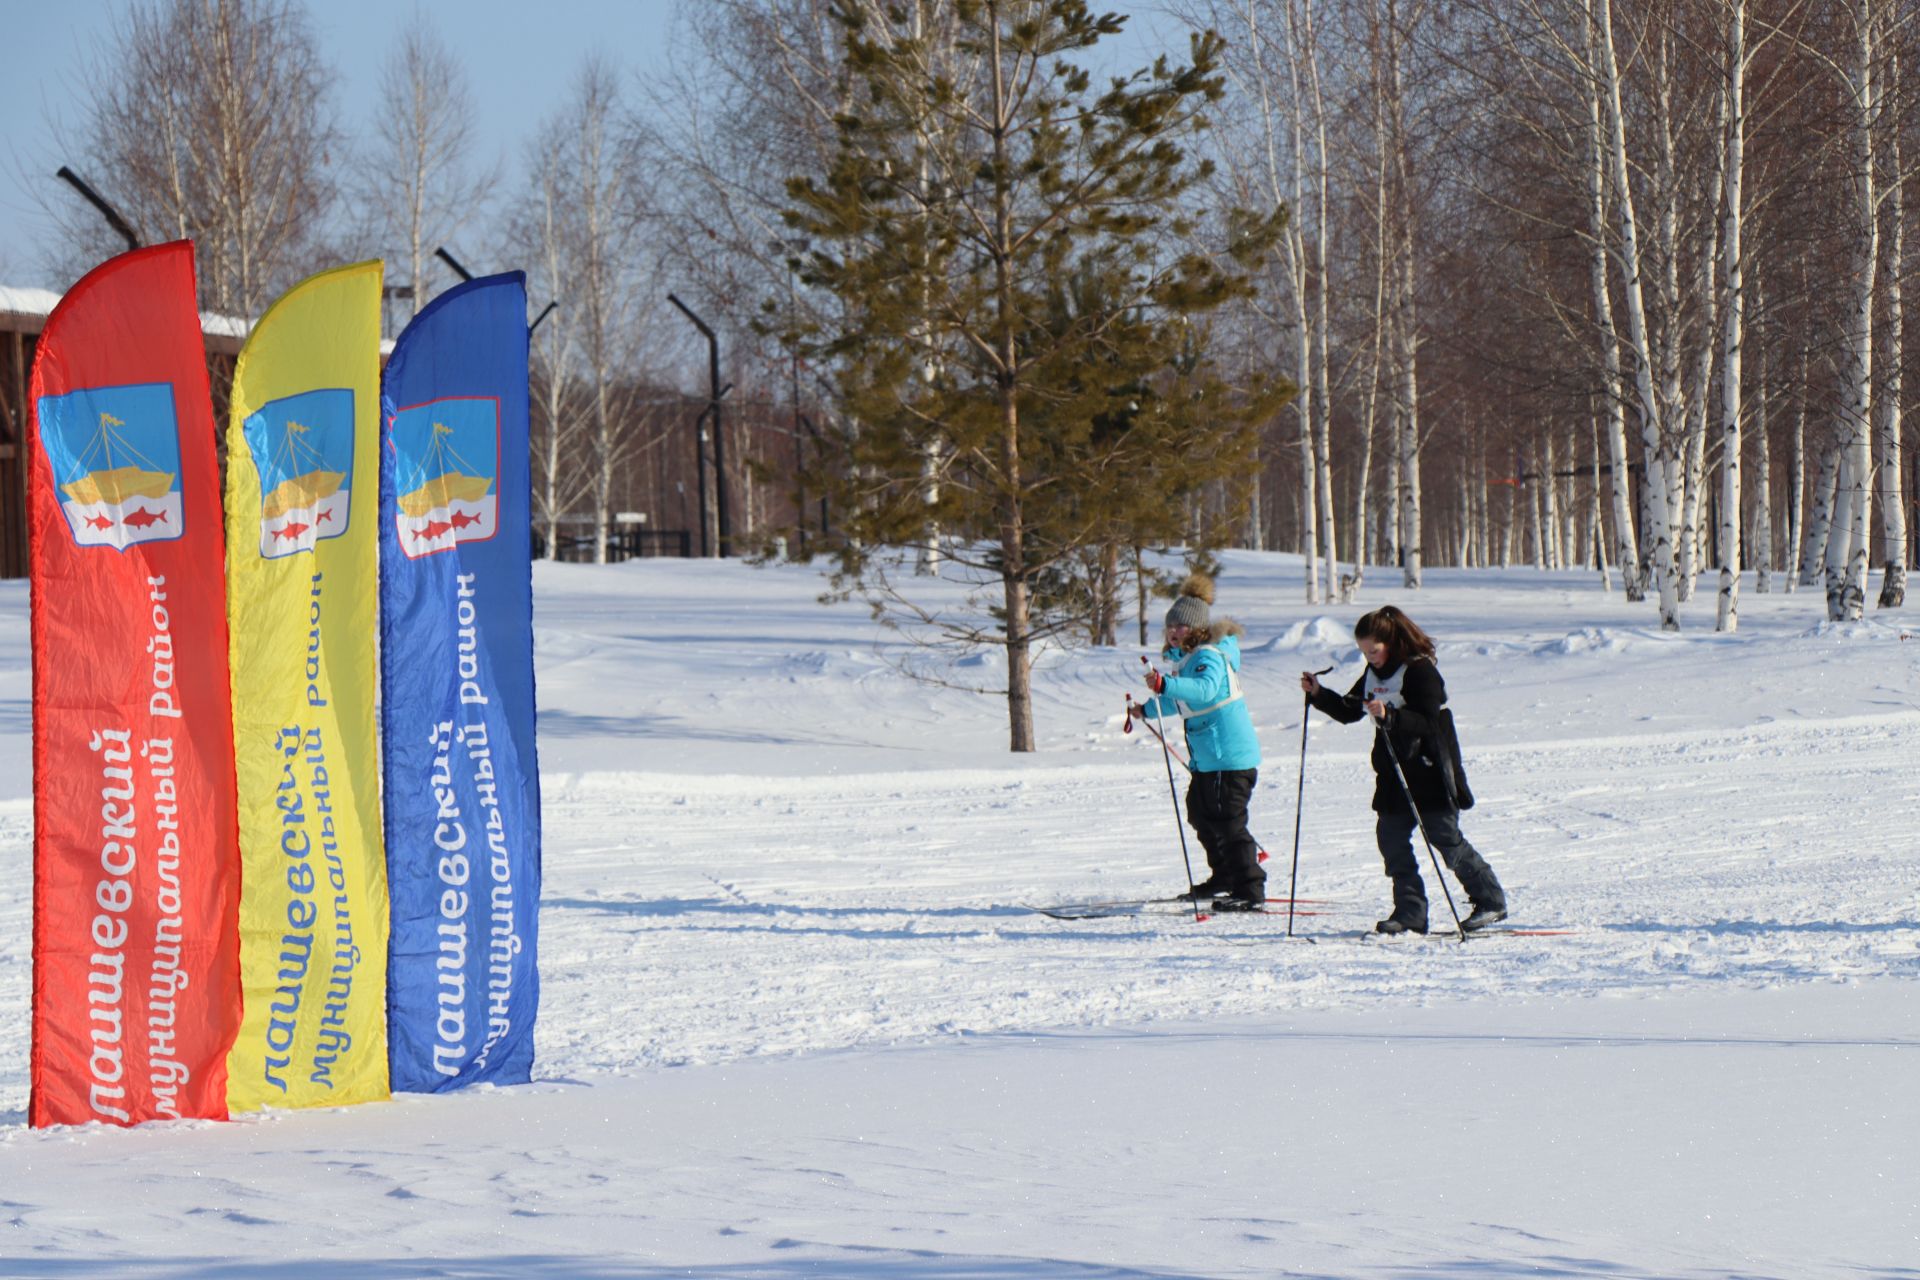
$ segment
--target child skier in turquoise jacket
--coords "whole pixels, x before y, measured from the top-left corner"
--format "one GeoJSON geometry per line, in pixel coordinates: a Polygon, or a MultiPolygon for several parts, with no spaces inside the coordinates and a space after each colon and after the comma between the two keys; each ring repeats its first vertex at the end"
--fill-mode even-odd
{"type": "Polygon", "coordinates": [[[1148,669],[1147,684],[1156,696],[1134,707],[1135,717],[1159,722],[1177,717],[1182,721],[1192,766],[1186,806],[1188,819],[1206,853],[1210,875],[1181,897],[1193,900],[1226,899],[1235,907],[1257,909],[1265,903],[1265,875],[1259,861],[1259,846],[1248,830],[1248,807],[1261,761],[1259,743],[1239,680],[1241,625],[1228,618],[1210,618],[1213,584],[1204,573],[1189,576],[1165,618],[1166,636],[1162,657],[1175,668],[1170,676],[1148,669]]]}

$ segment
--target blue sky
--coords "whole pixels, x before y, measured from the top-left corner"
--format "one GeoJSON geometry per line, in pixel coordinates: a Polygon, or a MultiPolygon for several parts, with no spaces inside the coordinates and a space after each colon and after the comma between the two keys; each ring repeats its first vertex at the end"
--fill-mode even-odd
{"type": "MultiPolygon", "coordinates": [[[[335,107],[348,134],[363,133],[388,48],[418,10],[426,16],[468,71],[477,106],[478,159],[501,157],[509,182],[519,166],[523,144],[537,123],[561,105],[586,54],[599,51],[630,73],[642,76],[667,64],[675,12],[700,0],[413,0],[307,0],[309,16],[325,57],[341,78],[335,107]]],[[[56,152],[42,125],[53,118],[74,129],[81,121],[87,51],[112,29],[125,0],[0,0],[0,31],[4,31],[8,50],[0,74],[0,285],[64,289],[71,281],[56,278],[48,263],[56,230],[40,206],[46,201],[77,202],[80,198],[52,175],[67,160],[56,152]]],[[[1136,11],[1119,55],[1127,62],[1150,60],[1177,26],[1152,4],[1109,0],[1108,8],[1136,11]]],[[[477,272],[500,266],[476,260],[465,263],[477,272]]],[[[105,176],[81,174],[105,188],[105,176]]],[[[1184,37],[1175,37],[1176,49],[1185,52],[1184,37]]]]}
{"type": "MultiPolygon", "coordinates": [[[[419,0],[416,6],[387,0],[309,0],[309,16],[325,57],[341,78],[335,106],[347,131],[362,132],[391,41],[408,25],[416,8],[425,14],[467,69],[475,95],[482,151],[517,165],[522,144],[537,122],[561,104],[585,55],[597,49],[637,75],[664,63],[674,13],[684,0],[419,0]]],[[[50,278],[45,262],[53,230],[38,201],[79,199],[51,175],[63,162],[41,129],[50,116],[76,126],[84,97],[80,79],[92,42],[111,31],[122,0],[0,0],[0,21],[9,47],[0,79],[0,285],[63,288],[68,282],[50,278]]]]}

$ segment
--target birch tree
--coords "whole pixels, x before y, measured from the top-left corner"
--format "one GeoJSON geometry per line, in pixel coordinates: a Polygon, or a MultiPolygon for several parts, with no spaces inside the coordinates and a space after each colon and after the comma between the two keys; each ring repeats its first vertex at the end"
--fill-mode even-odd
{"type": "MultiPolygon", "coordinates": [[[[1882,584],[1877,603],[1881,608],[1898,608],[1904,603],[1909,535],[1903,481],[1903,419],[1905,220],[1903,148],[1900,113],[1888,108],[1877,122],[1884,134],[1887,179],[1884,198],[1884,326],[1885,372],[1875,406],[1875,455],[1883,562],[1882,584]]],[[[1890,104],[1902,97],[1901,61],[1896,43],[1889,38],[1887,58],[1890,104]]]]}
{"type": "Polygon", "coordinates": [[[1840,491],[1840,465],[1844,457],[1841,441],[1829,440],[1823,432],[1814,443],[1814,468],[1801,541],[1799,559],[1799,584],[1810,587],[1822,584],[1825,574],[1824,565],[1831,532],[1835,522],[1836,504],[1840,491]]]}
{"type": "MultiPolygon", "coordinates": [[[[1297,215],[1305,203],[1307,162],[1306,106],[1302,90],[1300,44],[1296,31],[1296,0],[1286,0],[1278,23],[1273,23],[1269,0],[1239,0],[1230,9],[1215,3],[1205,11],[1204,23],[1234,30],[1244,47],[1244,56],[1227,63],[1242,93],[1257,107],[1259,185],[1269,203],[1294,211],[1281,238],[1279,255],[1290,313],[1295,393],[1291,408],[1298,429],[1299,489],[1297,497],[1299,549],[1304,558],[1304,602],[1314,605],[1322,600],[1320,487],[1317,478],[1315,397],[1325,389],[1314,376],[1314,333],[1312,264],[1302,219],[1297,215]],[[1279,25],[1284,43],[1276,52],[1271,27],[1279,25]],[[1284,73],[1288,91],[1282,108],[1280,85],[1284,73]]],[[[1245,162],[1228,147],[1222,163],[1241,179],[1235,184],[1243,195],[1256,183],[1248,181],[1245,162]]]]}
{"type": "MultiPolygon", "coordinates": [[[[536,525],[546,531],[545,552],[548,559],[559,559],[561,519],[592,492],[593,470],[575,465],[584,417],[580,410],[577,367],[580,354],[569,310],[560,309],[544,320],[530,341],[532,409],[532,495],[536,525]]],[[[514,212],[510,237],[527,262],[531,295],[558,298],[569,284],[571,255],[570,191],[563,159],[572,136],[559,120],[548,123],[529,146],[528,167],[532,176],[530,197],[514,212]]]]}
{"type": "MultiPolygon", "coordinates": [[[[1775,559],[1774,540],[1771,426],[1772,389],[1770,376],[1774,359],[1769,353],[1771,330],[1764,322],[1747,327],[1756,334],[1760,365],[1754,386],[1755,404],[1752,435],[1755,455],[1754,478],[1752,556],[1756,580],[1756,594],[1771,594],[1775,559]]],[[[1762,290],[1757,280],[1753,288],[1753,315],[1764,318],[1766,309],[1762,290]]]]}
{"type": "Polygon", "coordinates": [[[485,197],[497,180],[495,169],[473,169],[474,105],[463,67],[424,18],[416,16],[383,68],[378,91],[372,142],[361,179],[369,208],[379,212],[378,234],[386,257],[406,262],[412,313],[417,315],[429,296],[428,279],[434,267],[433,248],[480,218],[485,197]]]}
{"type": "Polygon", "coordinates": [[[1601,83],[1608,114],[1609,158],[1616,197],[1615,215],[1619,224],[1617,259],[1628,316],[1630,346],[1635,359],[1637,389],[1644,445],[1651,585],[1657,597],[1661,629],[1679,630],[1679,601],[1669,482],[1677,473],[1677,458],[1672,433],[1665,428],[1661,394],[1655,389],[1652,349],[1642,284],[1643,274],[1639,230],[1626,143],[1626,127],[1619,62],[1615,46],[1611,0],[1589,0],[1599,50],[1601,83]]]}
{"type": "Polygon", "coordinates": [[[1305,63],[1308,111],[1314,138],[1313,274],[1317,307],[1313,325],[1312,383],[1315,410],[1314,455],[1326,577],[1325,598],[1330,602],[1341,598],[1331,447],[1334,417],[1329,364],[1330,323],[1328,248],[1330,234],[1329,173],[1326,108],[1322,88],[1320,47],[1315,21],[1314,0],[1300,0],[1300,60],[1305,63]]]}
{"type": "Polygon", "coordinates": [[[1845,405],[1839,427],[1843,455],[1835,503],[1846,515],[1843,529],[1837,517],[1827,561],[1828,618],[1857,622],[1863,617],[1868,555],[1873,454],[1872,446],[1874,310],[1880,256],[1876,137],[1880,104],[1876,66],[1876,14],[1873,0],[1849,0],[1850,46],[1845,67],[1851,168],[1855,177],[1847,214],[1853,224],[1850,271],[1851,305],[1844,339],[1846,351],[1845,405]]]}
{"type": "Polygon", "coordinates": [[[1743,239],[1743,184],[1745,151],[1746,0],[1727,0],[1726,84],[1723,96],[1728,133],[1725,145],[1722,251],[1724,268],[1724,314],[1725,334],[1722,366],[1720,579],[1715,630],[1728,633],[1737,629],[1740,572],[1742,357],[1745,313],[1743,239]]]}
{"type": "MultiPolygon", "coordinates": [[[[1316,396],[1323,389],[1314,378],[1314,328],[1311,308],[1312,268],[1303,220],[1297,216],[1290,218],[1282,242],[1290,282],[1295,321],[1296,367],[1294,408],[1299,424],[1301,543],[1306,565],[1306,603],[1313,604],[1323,599],[1320,572],[1322,560],[1319,530],[1330,525],[1329,514],[1319,508],[1316,396]]],[[[1300,70],[1301,54],[1293,3],[1288,4],[1285,20],[1286,41],[1285,58],[1291,90],[1291,184],[1286,207],[1297,211],[1305,205],[1307,136],[1300,70]]],[[[1250,0],[1247,9],[1250,33],[1253,28],[1254,7],[1250,0]]],[[[1334,592],[1327,590],[1324,599],[1334,599],[1334,592]]],[[[1335,566],[1328,564],[1330,578],[1335,566]]]]}
{"type": "MultiPolygon", "coordinates": [[[[1404,64],[1405,40],[1401,27],[1400,0],[1387,0],[1378,26],[1386,55],[1385,116],[1392,159],[1391,181],[1397,225],[1395,287],[1393,322],[1396,433],[1393,446],[1398,536],[1403,586],[1417,590],[1423,583],[1423,566],[1420,453],[1421,440],[1418,362],[1420,343],[1417,296],[1416,229],[1412,173],[1412,151],[1407,127],[1404,64]]],[[[1417,22],[1423,13],[1417,4],[1408,12],[1407,23],[1417,22]]]]}
{"type": "MultiPolygon", "coordinates": [[[[306,8],[289,0],[164,0],[127,7],[95,52],[85,80],[90,89],[79,137],[64,143],[144,240],[193,239],[201,307],[223,314],[252,318],[279,293],[319,264],[326,221],[334,207],[339,182],[327,159],[342,143],[329,94],[335,77],[321,57],[306,8]]],[[[52,207],[82,268],[124,248],[91,210],[65,200],[52,207]]]]}
{"type": "Polygon", "coordinates": [[[1633,515],[1626,433],[1625,399],[1619,338],[1615,327],[1609,279],[1608,168],[1604,81],[1598,73],[1596,28],[1588,0],[1581,24],[1585,49],[1584,75],[1588,161],[1586,169],[1588,258],[1594,322],[1600,351],[1602,400],[1610,473],[1617,561],[1620,566],[1623,592],[1629,602],[1643,601],[1646,594],[1633,515]]]}
{"type": "Polygon", "coordinates": [[[578,363],[577,397],[588,449],[595,563],[606,563],[612,527],[615,481],[632,457],[658,439],[649,422],[654,410],[638,396],[638,359],[650,317],[641,298],[650,283],[640,235],[646,200],[639,179],[637,153],[623,126],[618,74],[606,60],[590,56],[577,74],[572,97],[548,126],[545,136],[555,165],[542,179],[557,191],[550,204],[542,202],[543,235],[553,240],[555,269],[578,363]]]}

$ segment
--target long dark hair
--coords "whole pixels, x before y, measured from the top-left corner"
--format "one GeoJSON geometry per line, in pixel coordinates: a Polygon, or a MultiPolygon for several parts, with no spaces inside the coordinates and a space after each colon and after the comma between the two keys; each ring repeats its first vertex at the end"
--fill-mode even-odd
{"type": "Polygon", "coordinates": [[[1436,650],[1435,643],[1425,632],[1397,607],[1389,605],[1364,614],[1355,624],[1354,633],[1356,640],[1369,639],[1386,647],[1390,656],[1397,661],[1405,661],[1415,657],[1434,658],[1436,650]]]}

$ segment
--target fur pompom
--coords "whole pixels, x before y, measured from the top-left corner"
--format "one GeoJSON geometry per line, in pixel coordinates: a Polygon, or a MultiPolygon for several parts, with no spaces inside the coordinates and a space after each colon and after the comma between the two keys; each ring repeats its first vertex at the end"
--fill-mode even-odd
{"type": "Polygon", "coordinates": [[[1189,596],[1197,598],[1211,605],[1214,599],[1214,584],[1211,578],[1204,573],[1196,571],[1190,574],[1182,583],[1177,594],[1181,596],[1189,596]]]}

